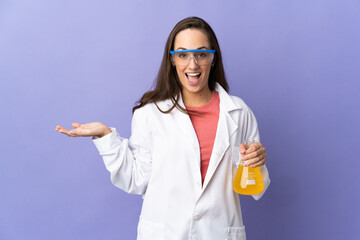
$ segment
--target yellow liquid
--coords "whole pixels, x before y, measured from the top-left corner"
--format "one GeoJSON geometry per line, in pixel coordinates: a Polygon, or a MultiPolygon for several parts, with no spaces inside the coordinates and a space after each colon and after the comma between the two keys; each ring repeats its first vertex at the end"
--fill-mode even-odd
{"type": "Polygon", "coordinates": [[[264,188],[264,186],[262,178],[260,171],[260,167],[253,168],[249,167],[246,167],[240,164],[238,167],[233,183],[233,190],[238,193],[240,194],[247,195],[252,195],[257,194],[262,192],[264,188]]]}

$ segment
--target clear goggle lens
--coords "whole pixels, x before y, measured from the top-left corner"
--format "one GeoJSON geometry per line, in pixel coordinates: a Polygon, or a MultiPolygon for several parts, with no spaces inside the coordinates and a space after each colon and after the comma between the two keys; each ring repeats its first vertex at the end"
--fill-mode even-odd
{"type": "Polygon", "coordinates": [[[214,55],[215,50],[210,50],[196,49],[194,50],[188,50],[170,51],[171,55],[172,54],[175,65],[180,66],[186,66],[191,62],[189,61],[193,58],[196,64],[200,66],[204,65],[208,65],[212,62],[214,55]]]}

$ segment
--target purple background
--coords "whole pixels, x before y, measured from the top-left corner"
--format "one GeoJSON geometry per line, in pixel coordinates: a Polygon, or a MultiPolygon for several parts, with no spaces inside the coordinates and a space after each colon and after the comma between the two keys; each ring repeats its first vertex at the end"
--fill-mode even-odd
{"type": "Polygon", "coordinates": [[[123,137],[129,137],[133,105],[152,84],[160,64],[166,39],[173,26],[181,19],[194,15],[207,19],[217,34],[223,54],[225,67],[232,94],[242,97],[253,110],[258,120],[263,142],[267,149],[268,165],[272,182],[263,199],[256,201],[246,196],[241,197],[244,220],[249,240],[264,239],[328,239],[358,239],[360,222],[359,163],[359,149],[360,11],[360,0],[316,0],[166,1],[147,1],[43,0],[21,1],[1,0],[0,5],[0,107],[1,111],[0,162],[0,239],[135,239],[137,223],[142,201],[140,196],[126,194],[112,185],[103,163],[89,138],[73,139],[59,134],[53,130],[58,123],[70,128],[72,121],[82,122],[100,121],[117,128],[123,137]]]}

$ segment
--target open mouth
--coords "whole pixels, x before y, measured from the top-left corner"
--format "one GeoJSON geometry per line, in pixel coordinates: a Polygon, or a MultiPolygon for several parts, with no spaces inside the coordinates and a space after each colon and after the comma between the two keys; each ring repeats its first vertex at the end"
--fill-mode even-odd
{"type": "Polygon", "coordinates": [[[201,74],[202,73],[185,73],[186,76],[189,84],[192,85],[196,85],[199,81],[201,74]]]}

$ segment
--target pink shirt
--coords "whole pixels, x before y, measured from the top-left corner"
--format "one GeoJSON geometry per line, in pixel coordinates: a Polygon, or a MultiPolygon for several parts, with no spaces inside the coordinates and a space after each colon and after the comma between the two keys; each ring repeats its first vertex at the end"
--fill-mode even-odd
{"type": "Polygon", "coordinates": [[[189,110],[195,110],[198,114],[190,114],[190,118],[192,122],[194,128],[200,145],[201,163],[200,169],[201,169],[202,182],[204,182],[210,159],[216,135],[217,126],[219,117],[219,105],[220,101],[218,92],[214,91],[211,100],[206,104],[202,106],[198,107],[193,107],[185,106],[189,110]]]}

